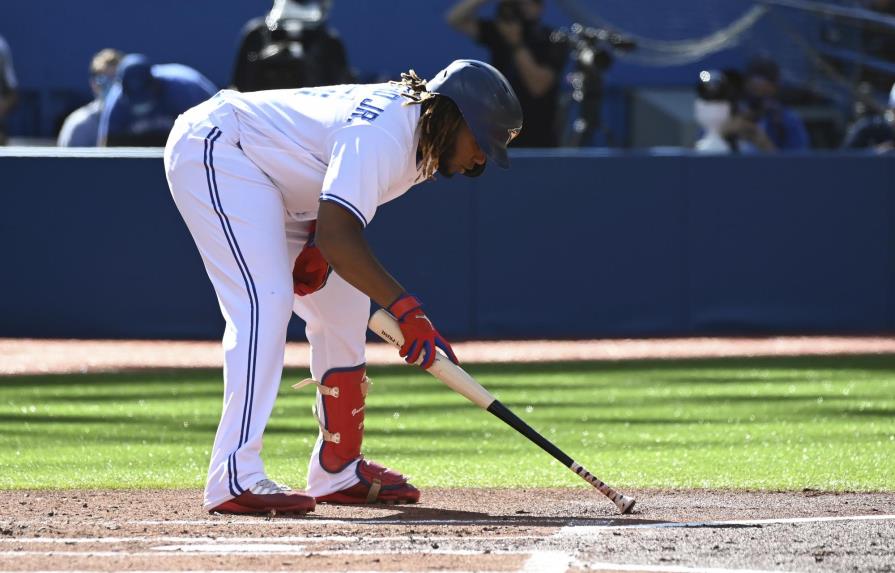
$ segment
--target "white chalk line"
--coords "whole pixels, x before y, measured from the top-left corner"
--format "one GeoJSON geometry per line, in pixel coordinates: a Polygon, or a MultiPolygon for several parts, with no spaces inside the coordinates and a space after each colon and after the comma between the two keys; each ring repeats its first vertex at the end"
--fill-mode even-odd
{"type": "MultiPolygon", "coordinates": [[[[548,518],[538,519],[536,523],[532,523],[532,518],[476,519],[434,519],[430,520],[422,519],[407,519],[393,518],[371,519],[318,519],[303,517],[294,518],[288,517],[277,517],[271,518],[257,517],[253,518],[236,518],[181,520],[138,520],[123,522],[96,522],[100,526],[125,524],[143,526],[174,525],[245,525],[278,527],[283,526],[308,525],[359,525],[438,525],[461,526],[511,526],[522,522],[526,525],[532,526],[557,527],[568,525],[570,520],[566,518],[548,518]]],[[[608,525],[617,520],[608,519],[604,521],[608,525]]],[[[588,525],[601,520],[587,520],[588,525]]]]}
{"type": "MultiPolygon", "coordinates": [[[[260,555],[340,557],[349,556],[384,555],[383,550],[319,550],[309,551],[303,546],[291,545],[284,543],[248,544],[215,544],[173,545],[155,547],[150,551],[98,551],[94,550],[72,551],[0,551],[0,557],[59,557],[63,558],[84,557],[94,558],[111,557],[127,558],[138,557],[180,557],[199,554],[212,555],[260,555]]],[[[487,555],[530,555],[518,573],[565,573],[575,560],[569,553],[558,551],[538,551],[534,552],[503,550],[490,550],[487,555]]],[[[633,571],[664,573],[772,573],[765,571],[746,569],[716,568],[597,562],[586,562],[584,566],[592,570],[633,571]]],[[[483,556],[487,554],[480,550],[428,549],[413,551],[388,551],[387,555],[404,556],[437,555],[466,556],[483,556]]]]}
{"type": "MultiPolygon", "coordinates": [[[[484,526],[500,525],[511,526],[517,521],[523,521],[530,526],[557,527],[587,529],[644,528],[705,527],[724,525],[752,525],[871,520],[888,520],[895,519],[895,514],[876,514],[872,515],[802,517],[798,518],[774,518],[747,520],[731,520],[680,522],[657,522],[653,523],[619,522],[625,518],[600,520],[578,520],[563,518],[548,518],[533,520],[532,518],[520,519],[442,520],[394,519],[353,519],[349,520],[329,519],[290,519],[286,518],[262,519],[240,519],[160,520],[137,520],[125,522],[130,525],[243,525],[292,526],[302,524],[317,525],[421,525],[484,526]]],[[[100,522],[99,525],[118,525],[118,522],[100,522]]]]}
{"type": "MultiPolygon", "coordinates": [[[[461,569],[418,569],[404,571],[400,570],[389,569],[386,573],[508,573],[505,569],[498,571],[490,571],[486,569],[467,570],[461,569]]],[[[190,573],[258,573],[258,569],[249,569],[245,570],[233,569],[218,570],[212,569],[190,569],[190,573]]],[[[92,569],[66,569],[64,573],[108,573],[108,570],[92,569]]],[[[172,573],[171,569],[143,570],[134,570],[128,569],[128,573],[172,573]]],[[[350,573],[384,573],[384,570],[362,570],[352,569],[350,573]]],[[[277,569],[277,573],[309,573],[307,569],[301,569],[293,571],[277,569]]],[[[58,569],[34,571],[30,570],[26,573],[59,573],[58,569]]],[[[0,569],[0,573],[22,573],[21,569],[12,570],[0,569]]]]}
{"type": "Polygon", "coordinates": [[[566,573],[572,562],[572,557],[569,553],[560,551],[534,551],[524,563],[518,573],[566,573]]]}
{"type": "Polygon", "coordinates": [[[198,553],[214,555],[265,555],[269,554],[303,556],[366,556],[370,555],[381,556],[460,555],[468,556],[507,555],[529,555],[529,551],[497,550],[490,550],[486,554],[485,550],[443,549],[399,550],[315,550],[309,551],[302,546],[280,546],[276,552],[267,551],[271,544],[258,544],[258,547],[246,546],[241,547],[216,545],[202,546],[166,546],[156,547],[149,551],[101,551],[91,550],[59,551],[0,551],[0,558],[5,557],[35,556],[42,557],[151,557],[155,558],[164,556],[173,557],[192,555],[198,553]]]}
{"type": "Polygon", "coordinates": [[[629,571],[641,573],[785,573],[784,571],[778,570],[731,569],[727,568],[674,566],[649,565],[637,564],[624,564],[601,562],[587,562],[586,567],[591,570],[604,571],[629,571]]]}
{"type": "Polygon", "coordinates": [[[671,522],[648,524],[617,525],[605,527],[600,525],[595,527],[599,529],[627,528],[631,529],[654,528],[692,528],[735,525],[742,525],[746,526],[755,525],[810,523],[849,521],[879,521],[895,519],[895,514],[877,515],[835,516],[793,518],[778,518],[743,520],[730,520],[695,522],[671,522]]]}
{"type": "MultiPolygon", "coordinates": [[[[627,571],[643,573],[786,573],[779,570],[770,571],[766,570],[713,568],[700,567],[662,566],[598,562],[588,563],[589,570],[602,571],[627,571]]],[[[507,573],[507,570],[491,571],[482,569],[466,570],[441,569],[388,570],[388,573],[507,573]]],[[[546,564],[547,569],[537,569],[538,561],[531,566],[525,565],[517,573],[545,573],[554,571],[561,571],[565,573],[566,569],[552,569],[550,563],[546,564]]],[[[202,570],[190,569],[190,573],[258,573],[258,570],[202,570]]],[[[66,569],[66,573],[107,573],[107,570],[76,570],[66,569]]],[[[149,570],[135,571],[129,570],[129,573],[171,573],[171,570],[149,570]]],[[[383,573],[383,570],[352,570],[352,573],[383,573]]],[[[59,573],[57,570],[28,571],[28,573],[59,573]]],[[[279,573],[308,573],[308,569],[291,571],[279,571],[279,573]]],[[[21,570],[0,570],[0,573],[22,573],[21,570]]]]}
{"type": "Polygon", "coordinates": [[[306,546],[280,543],[215,543],[211,544],[196,544],[157,546],[151,547],[151,551],[178,553],[200,553],[220,555],[254,554],[263,554],[304,555],[309,553],[306,546]]]}
{"type": "MultiPolygon", "coordinates": [[[[157,542],[168,543],[188,543],[199,542],[214,543],[218,542],[241,543],[249,543],[262,541],[276,543],[302,543],[325,542],[356,543],[372,540],[369,536],[330,535],[326,536],[278,536],[272,539],[253,537],[164,536],[112,537],[24,538],[0,538],[0,545],[5,544],[105,544],[157,542]]],[[[399,536],[377,536],[372,541],[378,542],[422,541],[439,542],[478,540],[512,541],[527,540],[543,540],[545,536],[529,535],[462,536],[408,534],[399,536]]]]}

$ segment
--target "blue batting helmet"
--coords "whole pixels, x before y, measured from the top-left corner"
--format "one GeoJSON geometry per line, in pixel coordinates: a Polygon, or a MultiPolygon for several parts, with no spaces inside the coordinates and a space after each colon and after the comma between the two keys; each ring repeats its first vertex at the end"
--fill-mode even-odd
{"type": "Polygon", "coordinates": [[[444,96],[452,100],[457,106],[479,145],[489,159],[493,160],[502,168],[508,168],[507,145],[521,132],[523,121],[522,109],[517,97],[506,78],[495,68],[483,62],[475,60],[456,60],[426,83],[426,90],[431,93],[444,96]]]}

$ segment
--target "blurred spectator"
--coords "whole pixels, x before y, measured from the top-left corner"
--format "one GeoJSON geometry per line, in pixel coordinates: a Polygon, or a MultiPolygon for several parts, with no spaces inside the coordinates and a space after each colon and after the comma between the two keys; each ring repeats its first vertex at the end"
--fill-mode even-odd
{"type": "Polygon", "coordinates": [[[94,96],[94,100],[71,113],[63,124],[58,137],[57,145],[63,147],[95,147],[97,143],[99,124],[105,98],[114,83],[118,66],[123,56],[122,52],[106,48],[95,54],[91,61],[89,73],[89,83],[94,96]]]}
{"type": "MultiPolygon", "coordinates": [[[[860,51],[867,56],[891,63],[895,57],[895,31],[889,26],[864,22],[861,28],[861,35],[862,39],[860,51]]],[[[872,66],[859,66],[859,80],[870,83],[876,90],[883,91],[888,89],[892,80],[892,73],[872,66]]],[[[895,0],[864,0],[865,7],[884,16],[895,16],[895,0]]]]}
{"type": "Polygon", "coordinates": [[[211,97],[217,90],[209,80],[192,68],[178,64],[151,65],[145,55],[132,54],[124,57],[119,64],[115,82],[107,95],[101,116],[98,134],[98,146],[164,146],[169,132],[179,114],[211,97]]]}
{"type": "Polygon", "coordinates": [[[0,145],[5,145],[7,140],[5,125],[5,119],[18,100],[18,84],[14,69],[11,52],[7,44],[2,36],[0,36],[0,145]]]}
{"type": "Polygon", "coordinates": [[[695,150],[706,153],[728,153],[736,150],[736,142],[725,138],[722,130],[724,126],[732,118],[736,96],[733,85],[724,72],[717,70],[704,70],[699,73],[699,77],[696,87],[697,95],[694,105],[694,118],[703,131],[702,135],[695,145],[695,150]]]}
{"type": "Polygon", "coordinates": [[[783,106],[779,98],[780,84],[780,70],[776,62],[769,57],[759,56],[749,62],[744,73],[743,98],[735,115],[725,125],[723,131],[726,137],[735,137],[741,152],[788,150],[804,150],[810,147],[809,137],[802,121],[795,113],[783,106]]]}
{"type": "Polygon", "coordinates": [[[882,114],[868,114],[858,119],[849,129],[845,137],[843,148],[848,149],[873,149],[878,152],[883,153],[895,150],[895,85],[893,85],[890,92],[887,109],[882,114]]]}
{"type": "Polygon", "coordinates": [[[447,14],[446,19],[451,26],[489,49],[491,63],[505,75],[518,96],[523,110],[525,125],[515,144],[522,147],[553,147],[558,144],[557,115],[559,88],[567,57],[567,49],[563,44],[551,42],[550,37],[553,30],[542,23],[543,0],[498,0],[495,20],[477,18],[477,12],[489,0],[460,0],[447,14]]]}
{"type": "Polygon", "coordinates": [[[868,9],[888,15],[895,15],[895,0],[864,0],[865,4],[868,9]]]}
{"type": "Polygon", "coordinates": [[[333,0],[275,0],[272,8],[266,16],[253,19],[244,26],[235,65],[232,84],[235,89],[243,92],[270,89],[312,87],[353,82],[353,75],[349,67],[345,48],[337,33],[327,25],[327,19],[333,0]]]}

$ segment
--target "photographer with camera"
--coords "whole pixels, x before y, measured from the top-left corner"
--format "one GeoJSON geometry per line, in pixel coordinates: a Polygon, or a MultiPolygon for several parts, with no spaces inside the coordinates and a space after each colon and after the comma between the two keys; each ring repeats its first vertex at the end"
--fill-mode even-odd
{"type": "Polygon", "coordinates": [[[337,33],[328,24],[328,18],[332,5],[332,0],[275,0],[268,15],[250,20],[243,28],[231,84],[234,89],[243,92],[274,89],[313,87],[354,82],[354,75],[349,66],[345,47],[337,33]]]}
{"type": "Polygon", "coordinates": [[[780,84],[780,70],[776,62],[768,56],[757,56],[747,64],[743,78],[742,97],[736,114],[722,128],[724,136],[735,140],[740,151],[745,153],[801,150],[810,149],[810,141],[804,123],[796,114],[784,106],[779,98],[780,84]]]}
{"type": "Polygon", "coordinates": [[[525,129],[515,142],[518,147],[554,147],[558,145],[557,115],[559,88],[569,49],[564,45],[550,41],[552,29],[542,23],[543,0],[501,0],[497,2],[495,20],[482,19],[477,16],[479,9],[490,0],[460,0],[446,15],[447,22],[456,30],[489,49],[491,63],[506,76],[518,96],[526,119],[525,129]]]}

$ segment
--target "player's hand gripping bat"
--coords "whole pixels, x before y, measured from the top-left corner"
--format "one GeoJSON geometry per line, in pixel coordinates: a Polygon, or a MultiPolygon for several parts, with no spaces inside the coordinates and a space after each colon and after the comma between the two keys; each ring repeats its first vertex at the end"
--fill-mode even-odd
{"type": "MultiPolygon", "coordinates": [[[[585,480],[609,498],[623,514],[630,513],[635,503],[634,499],[618,492],[593,475],[519,418],[461,368],[454,364],[441,353],[436,350],[436,359],[427,371],[455,391],[494,415],[515,429],[585,480]]],[[[380,309],[370,319],[369,328],[382,339],[400,348],[403,344],[403,338],[400,328],[394,318],[386,310],[380,309]]]]}

